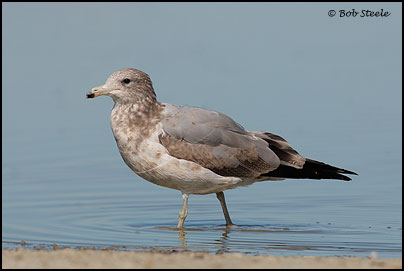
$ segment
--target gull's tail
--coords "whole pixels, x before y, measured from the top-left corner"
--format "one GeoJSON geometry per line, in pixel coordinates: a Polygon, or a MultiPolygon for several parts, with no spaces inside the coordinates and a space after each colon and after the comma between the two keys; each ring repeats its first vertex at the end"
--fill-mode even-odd
{"type": "Polygon", "coordinates": [[[263,176],[277,177],[286,178],[309,179],[333,179],[349,181],[352,179],[342,174],[349,174],[358,175],[357,173],[347,170],[339,168],[317,161],[309,159],[306,159],[306,161],[301,169],[285,165],[281,165],[275,170],[262,175],[263,176]]]}

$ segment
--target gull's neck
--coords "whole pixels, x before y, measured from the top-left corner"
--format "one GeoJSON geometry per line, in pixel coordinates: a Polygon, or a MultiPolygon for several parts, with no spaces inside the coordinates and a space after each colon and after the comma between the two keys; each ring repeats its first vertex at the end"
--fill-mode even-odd
{"type": "Polygon", "coordinates": [[[163,109],[164,105],[156,100],[156,98],[152,96],[145,96],[141,97],[137,97],[137,99],[133,99],[132,102],[124,102],[116,101],[113,109],[111,113],[111,126],[115,133],[117,127],[126,127],[132,130],[135,129],[139,131],[144,129],[148,130],[156,124],[160,119],[160,114],[163,109]]]}

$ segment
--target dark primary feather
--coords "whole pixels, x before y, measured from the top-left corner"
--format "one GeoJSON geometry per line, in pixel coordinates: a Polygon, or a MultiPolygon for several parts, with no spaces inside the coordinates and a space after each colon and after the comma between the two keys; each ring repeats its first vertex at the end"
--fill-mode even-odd
{"type": "Polygon", "coordinates": [[[277,177],[285,178],[308,179],[332,179],[349,181],[352,179],[340,173],[348,174],[352,174],[357,175],[357,173],[343,169],[332,166],[321,162],[309,159],[307,159],[302,169],[295,168],[289,166],[281,165],[275,170],[262,175],[260,176],[277,177]]]}
{"type": "Polygon", "coordinates": [[[325,163],[302,157],[298,152],[293,149],[285,139],[277,135],[266,132],[250,132],[268,142],[269,146],[274,153],[280,158],[281,162],[280,166],[276,170],[260,175],[262,176],[286,178],[311,179],[333,179],[350,181],[352,179],[342,174],[351,174],[358,175],[354,172],[332,166],[325,163]]]}

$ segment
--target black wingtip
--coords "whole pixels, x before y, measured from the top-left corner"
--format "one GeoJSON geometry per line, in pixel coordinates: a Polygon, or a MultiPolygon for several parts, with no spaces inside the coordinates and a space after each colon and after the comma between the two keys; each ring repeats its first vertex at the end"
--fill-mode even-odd
{"type": "Polygon", "coordinates": [[[317,161],[309,159],[306,159],[306,163],[304,164],[303,168],[299,169],[283,165],[281,165],[275,170],[264,174],[264,176],[279,177],[287,178],[308,179],[333,179],[338,180],[349,181],[353,180],[349,177],[342,174],[346,174],[359,175],[352,171],[347,170],[339,168],[317,161]]]}
{"type": "Polygon", "coordinates": [[[349,177],[343,175],[339,175],[341,176],[340,180],[346,181],[350,181],[353,180],[349,177]]]}
{"type": "Polygon", "coordinates": [[[310,159],[306,159],[306,161],[309,167],[320,169],[322,169],[336,172],[344,174],[357,175],[359,175],[355,172],[344,169],[332,166],[328,164],[314,160],[310,159]]]}
{"type": "Polygon", "coordinates": [[[349,177],[339,173],[326,170],[316,170],[314,171],[316,175],[318,174],[319,179],[330,179],[347,181],[351,181],[352,179],[349,177]]]}
{"type": "Polygon", "coordinates": [[[355,172],[343,169],[340,169],[336,172],[340,173],[354,175],[359,175],[355,172]]]}

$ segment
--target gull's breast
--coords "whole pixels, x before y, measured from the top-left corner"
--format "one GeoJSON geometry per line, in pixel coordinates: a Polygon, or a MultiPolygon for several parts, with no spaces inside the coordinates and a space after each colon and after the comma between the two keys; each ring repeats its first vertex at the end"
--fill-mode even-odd
{"type": "Polygon", "coordinates": [[[157,124],[148,136],[142,137],[141,132],[128,133],[123,129],[113,129],[115,138],[122,158],[131,170],[141,177],[155,184],[166,187],[179,190],[191,194],[206,194],[221,191],[242,182],[242,179],[235,177],[227,177],[221,176],[191,161],[176,158],[170,155],[165,147],[159,141],[158,135],[163,132],[161,124],[157,124]]]}

